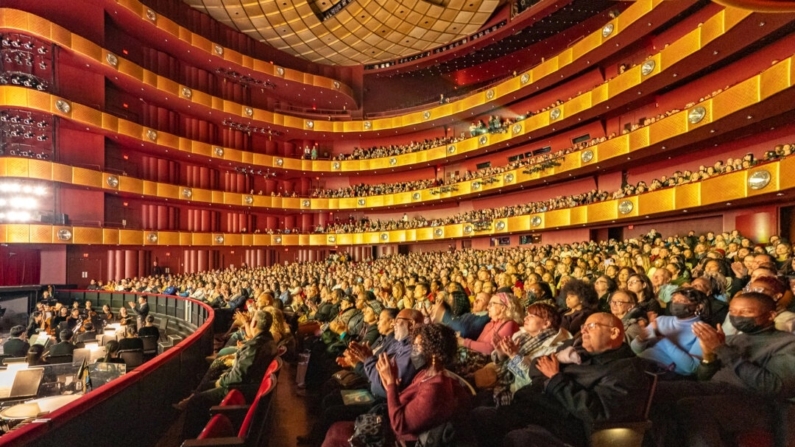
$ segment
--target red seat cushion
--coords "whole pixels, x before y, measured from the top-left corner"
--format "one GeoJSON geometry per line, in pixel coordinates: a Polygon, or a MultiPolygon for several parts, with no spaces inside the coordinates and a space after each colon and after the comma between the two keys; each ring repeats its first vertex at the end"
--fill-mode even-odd
{"type": "Polygon", "coordinates": [[[266,378],[267,377],[274,373],[279,366],[279,362],[278,358],[274,358],[272,362],[269,365],[265,373],[266,378]]]}
{"type": "Polygon", "coordinates": [[[271,374],[267,374],[262,381],[256,395],[260,395],[264,393],[270,388],[271,388],[273,382],[272,380],[272,376],[271,374]]]}
{"type": "Polygon", "coordinates": [[[199,435],[197,439],[217,438],[234,436],[234,429],[230,420],[226,416],[218,414],[213,416],[199,435]]]}
{"type": "Polygon", "coordinates": [[[232,389],[234,390],[229,391],[220,404],[221,406],[240,405],[246,405],[246,400],[243,394],[237,389],[232,389]]]}
{"type": "Polygon", "coordinates": [[[755,431],[742,432],[736,435],[737,447],[774,447],[774,441],[772,433],[760,430],[753,430],[755,431]]]}
{"type": "Polygon", "coordinates": [[[241,439],[246,439],[250,427],[253,422],[254,416],[256,409],[260,402],[262,396],[260,393],[255,399],[245,417],[238,432],[238,437],[241,439]]]}

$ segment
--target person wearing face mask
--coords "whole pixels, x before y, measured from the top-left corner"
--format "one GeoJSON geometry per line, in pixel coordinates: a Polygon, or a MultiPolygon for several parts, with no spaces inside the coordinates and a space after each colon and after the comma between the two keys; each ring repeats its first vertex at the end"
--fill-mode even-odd
{"type": "MultiPolygon", "coordinates": [[[[418,372],[407,386],[401,381],[397,365],[385,354],[379,355],[376,367],[387,394],[387,410],[389,425],[398,442],[414,444],[422,434],[450,421],[467,409],[470,396],[457,378],[448,372],[446,368],[455,358],[457,344],[455,334],[452,329],[440,324],[430,324],[415,328],[410,337],[412,343],[411,362],[418,372]]],[[[330,428],[322,445],[324,447],[347,447],[351,445],[349,441],[354,428],[353,422],[337,422],[330,428]]]]}
{"type": "MultiPolygon", "coordinates": [[[[759,276],[754,279],[745,287],[744,291],[762,293],[772,298],[776,304],[776,314],[774,319],[774,323],[777,330],[786,332],[795,333],[795,313],[787,310],[792,298],[791,294],[788,294],[786,285],[778,278],[774,276],[759,276]]],[[[723,333],[727,335],[733,335],[742,330],[735,326],[728,315],[724,321],[722,327],[723,333]]]]}
{"type": "Polygon", "coordinates": [[[649,324],[631,343],[632,350],[640,357],[653,362],[667,370],[683,376],[689,376],[695,373],[702,358],[701,347],[692,329],[694,323],[701,322],[701,316],[709,309],[706,294],[694,288],[687,287],[677,289],[672,295],[668,308],[672,316],[659,316],[652,320],[649,324]]]}
{"type": "Polygon", "coordinates": [[[730,301],[729,316],[732,323],[741,333],[729,336],[705,323],[699,321],[693,325],[693,331],[699,342],[704,358],[697,370],[698,382],[661,382],[657,392],[661,402],[668,398],[675,398],[675,408],[665,411],[665,418],[675,415],[679,431],[675,444],[690,446],[724,446],[723,441],[737,433],[753,430],[772,433],[775,438],[786,440],[790,427],[775,415],[774,408],[778,403],[795,397],[795,335],[775,329],[776,302],[769,296],[758,292],[741,292],[730,301]]]}

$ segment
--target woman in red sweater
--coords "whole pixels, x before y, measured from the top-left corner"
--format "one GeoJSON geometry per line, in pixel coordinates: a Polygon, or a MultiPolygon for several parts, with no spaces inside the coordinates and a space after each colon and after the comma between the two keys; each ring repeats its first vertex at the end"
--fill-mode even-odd
{"type": "Polygon", "coordinates": [[[524,313],[518,301],[512,294],[506,293],[497,293],[491,297],[488,306],[488,311],[491,321],[487,323],[477,340],[458,338],[458,344],[486,356],[490,355],[494,349],[494,340],[498,339],[509,338],[519,330],[520,325],[523,321],[524,313]]]}
{"type": "MultiPolygon", "coordinates": [[[[455,333],[449,328],[440,324],[419,326],[413,333],[414,340],[410,359],[418,371],[411,384],[401,392],[398,391],[398,375],[396,366],[384,353],[380,356],[376,366],[387,394],[388,415],[391,428],[396,438],[401,441],[414,442],[423,433],[452,420],[456,414],[468,408],[469,395],[455,376],[451,375],[444,367],[454,359],[457,344],[455,333]]],[[[339,422],[332,425],[321,447],[350,447],[349,439],[354,431],[354,422],[339,422]]]]}

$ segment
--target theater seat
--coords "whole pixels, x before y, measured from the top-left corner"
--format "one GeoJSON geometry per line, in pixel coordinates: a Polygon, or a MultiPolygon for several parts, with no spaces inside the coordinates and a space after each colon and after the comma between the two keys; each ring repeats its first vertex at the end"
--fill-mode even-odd
{"type": "MultiPolygon", "coordinates": [[[[210,414],[213,415],[221,414],[225,416],[232,422],[234,426],[241,426],[246,415],[250,408],[244,395],[239,391],[234,389],[229,391],[223,400],[219,405],[210,408],[210,414]]],[[[269,396],[266,398],[270,399],[269,395],[276,386],[276,376],[272,374],[267,374],[261,383],[257,393],[257,397],[262,396],[269,396]]]]}
{"type": "Polygon", "coordinates": [[[210,420],[200,434],[197,439],[218,438],[234,436],[234,429],[230,420],[225,415],[215,415],[210,420]]]}
{"type": "Polygon", "coordinates": [[[242,405],[246,405],[246,400],[242,393],[237,390],[230,390],[221,402],[220,406],[242,405]]]}
{"type": "Polygon", "coordinates": [[[652,384],[650,388],[644,412],[641,420],[632,422],[621,422],[613,423],[609,422],[599,423],[595,423],[589,440],[590,447],[641,447],[645,434],[651,427],[651,423],[648,418],[654,394],[657,386],[658,376],[652,373],[648,373],[652,378],[652,384]]]}

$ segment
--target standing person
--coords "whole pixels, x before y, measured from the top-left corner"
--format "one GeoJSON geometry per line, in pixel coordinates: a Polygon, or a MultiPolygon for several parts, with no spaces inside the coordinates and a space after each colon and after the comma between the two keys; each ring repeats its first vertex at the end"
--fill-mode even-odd
{"type": "Polygon", "coordinates": [[[139,306],[138,309],[133,301],[128,303],[132,312],[137,316],[137,327],[138,329],[142,328],[145,324],[145,320],[149,313],[148,299],[144,294],[138,297],[139,306]]]}

